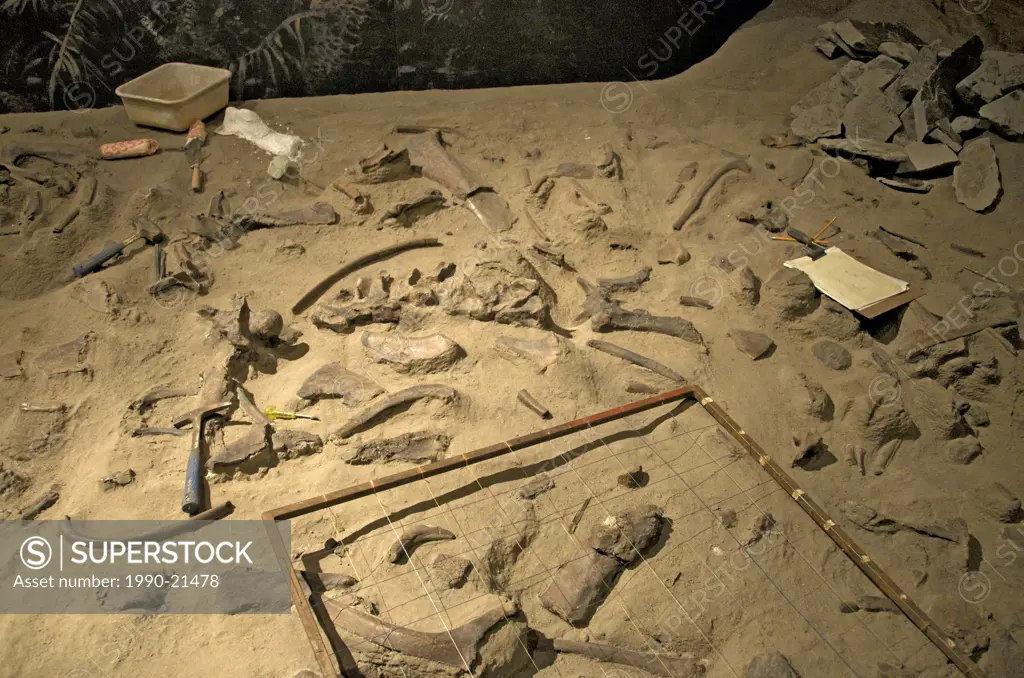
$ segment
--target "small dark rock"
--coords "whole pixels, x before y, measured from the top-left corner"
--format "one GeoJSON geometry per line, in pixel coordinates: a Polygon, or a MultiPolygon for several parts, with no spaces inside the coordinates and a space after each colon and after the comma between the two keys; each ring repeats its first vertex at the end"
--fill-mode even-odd
{"type": "Polygon", "coordinates": [[[849,368],[852,364],[852,355],[842,345],[828,340],[824,340],[815,344],[811,349],[812,353],[821,363],[834,370],[840,371],[849,368]]]}
{"type": "Polygon", "coordinates": [[[617,481],[618,485],[631,489],[639,488],[645,486],[649,480],[649,474],[645,473],[639,464],[626,473],[618,476],[617,481]]]}
{"type": "Polygon", "coordinates": [[[774,341],[768,336],[758,332],[734,328],[728,331],[728,336],[732,338],[738,350],[746,354],[754,360],[756,360],[766,354],[774,345],[774,341]]]}

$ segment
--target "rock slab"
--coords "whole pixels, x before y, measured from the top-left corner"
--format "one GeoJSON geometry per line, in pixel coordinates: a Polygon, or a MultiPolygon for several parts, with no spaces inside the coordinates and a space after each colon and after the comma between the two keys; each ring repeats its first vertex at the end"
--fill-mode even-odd
{"type": "Polygon", "coordinates": [[[954,171],[953,187],[958,201],[976,212],[983,212],[993,206],[1001,193],[1000,171],[996,155],[989,138],[980,138],[967,143],[959,157],[959,162],[954,171]]]}

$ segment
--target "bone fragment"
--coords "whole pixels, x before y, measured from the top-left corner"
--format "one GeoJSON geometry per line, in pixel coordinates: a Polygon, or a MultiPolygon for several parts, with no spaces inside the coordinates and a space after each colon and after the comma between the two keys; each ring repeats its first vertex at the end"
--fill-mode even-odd
{"type": "Polygon", "coordinates": [[[533,397],[527,390],[523,389],[517,395],[518,400],[529,409],[544,419],[550,419],[552,416],[549,410],[533,397]]]}
{"type": "Polygon", "coordinates": [[[400,537],[389,549],[387,555],[387,561],[394,564],[408,560],[416,547],[424,543],[435,541],[452,540],[456,539],[456,535],[448,530],[439,527],[426,525],[418,525],[403,533],[400,537]]]}
{"type": "Polygon", "coordinates": [[[643,670],[653,675],[671,678],[697,678],[705,675],[705,667],[691,655],[677,656],[636,652],[612,646],[562,639],[551,641],[556,652],[582,656],[602,662],[614,663],[643,670]]]}
{"type": "Polygon", "coordinates": [[[434,238],[427,238],[414,240],[376,250],[360,257],[345,265],[321,281],[302,297],[291,309],[293,314],[300,314],[311,306],[331,287],[349,274],[366,266],[405,251],[418,248],[440,246],[440,242],[434,238]]]}
{"type": "Polygon", "coordinates": [[[450,632],[430,633],[422,632],[391,624],[342,602],[331,600],[323,600],[325,607],[336,628],[357,636],[367,641],[399,653],[444,664],[471,672],[470,664],[475,662],[479,645],[485,634],[498,623],[514,612],[507,612],[501,607],[487,612],[450,632]]]}
{"type": "Polygon", "coordinates": [[[673,381],[681,383],[685,381],[683,377],[662,364],[616,345],[600,340],[589,340],[587,343],[590,347],[628,361],[652,371],[665,377],[673,381]]]}
{"type": "Polygon", "coordinates": [[[700,308],[709,310],[713,309],[713,305],[706,300],[690,296],[681,296],[679,299],[679,303],[683,306],[700,308]]]}
{"type": "Polygon", "coordinates": [[[646,267],[629,276],[611,279],[600,279],[597,281],[600,289],[603,293],[622,292],[633,292],[639,290],[643,284],[647,282],[650,278],[652,271],[651,267],[646,267]]]}
{"type": "Polygon", "coordinates": [[[384,397],[364,409],[331,435],[336,439],[343,439],[352,435],[368,424],[378,416],[391,409],[414,402],[421,399],[437,399],[447,402],[454,401],[458,396],[458,392],[450,387],[434,384],[429,384],[409,388],[384,397]]]}
{"type": "Polygon", "coordinates": [[[59,494],[56,492],[49,492],[24,510],[20,518],[22,520],[33,520],[43,512],[54,505],[59,499],[59,494]]]}
{"type": "Polygon", "coordinates": [[[675,230],[681,230],[689,219],[700,206],[706,195],[725,174],[734,169],[748,173],[752,172],[749,164],[741,158],[734,158],[723,165],[710,176],[698,189],[671,227],[675,230]]]}

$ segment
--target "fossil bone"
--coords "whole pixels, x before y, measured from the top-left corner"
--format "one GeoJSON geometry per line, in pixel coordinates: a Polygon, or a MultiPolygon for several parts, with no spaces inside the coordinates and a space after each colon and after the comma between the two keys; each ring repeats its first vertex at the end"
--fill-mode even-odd
{"type": "Polygon", "coordinates": [[[551,642],[555,652],[582,656],[602,662],[613,663],[640,669],[653,675],[671,678],[696,678],[705,675],[705,667],[691,655],[677,656],[636,652],[612,646],[562,639],[557,639],[551,642]]]}
{"type": "Polygon", "coordinates": [[[404,561],[409,558],[416,547],[424,543],[435,541],[454,540],[457,536],[448,530],[439,527],[426,525],[418,525],[403,533],[389,549],[387,555],[387,561],[394,564],[404,561]]]}
{"type": "Polygon", "coordinates": [[[488,631],[508,616],[516,613],[516,609],[509,611],[500,606],[448,632],[432,633],[418,631],[386,622],[343,602],[325,599],[324,604],[336,628],[346,631],[372,643],[399,653],[433,661],[469,671],[477,656],[478,646],[488,631]]]}
{"type": "Polygon", "coordinates": [[[450,387],[434,384],[429,384],[409,388],[384,397],[364,409],[331,435],[333,439],[343,439],[349,437],[386,411],[423,399],[438,399],[448,403],[458,398],[458,392],[450,387]]]}

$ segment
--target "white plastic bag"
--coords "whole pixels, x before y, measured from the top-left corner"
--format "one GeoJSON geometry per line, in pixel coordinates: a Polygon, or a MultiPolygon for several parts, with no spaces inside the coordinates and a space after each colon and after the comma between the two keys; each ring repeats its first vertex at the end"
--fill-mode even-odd
{"type": "Polygon", "coordinates": [[[223,123],[215,132],[218,134],[235,136],[249,141],[261,149],[275,156],[285,156],[293,160],[297,158],[299,150],[303,143],[302,139],[296,136],[275,132],[262,120],[258,114],[250,110],[227,107],[223,123]]]}

